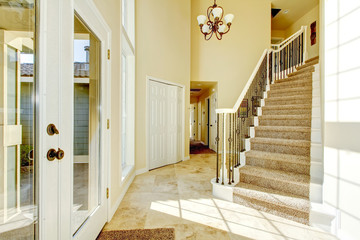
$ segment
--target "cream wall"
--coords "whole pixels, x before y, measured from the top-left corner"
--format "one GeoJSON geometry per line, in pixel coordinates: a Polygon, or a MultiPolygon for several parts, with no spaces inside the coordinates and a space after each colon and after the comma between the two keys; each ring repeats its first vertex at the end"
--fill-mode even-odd
{"type": "Polygon", "coordinates": [[[271,8],[270,1],[266,0],[247,1],[245,0],[230,0],[217,2],[224,8],[225,14],[232,12],[235,16],[230,32],[224,36],[223,40],[219,41],[214,37],[209,41],[205,41],[197,23],[196,17],[201,14],[206,14],[206,10],[213,3],[208,0],[192,0],[191,6],[191,81],[213,81],[218,82],[218,107],[223,108],[233,107],[237,99],[255,67],[264,50],[270,47],[271,35],[271,8]]]}
{"type": "Polygon", "coordinates": [[[311,10],[306,14],[298,20],[287,29],[285,31],[285,37],[287,38],[291,36],[293,34],[300,30],[301,26],[307,26],[307,45],[308,59],[314,57],[319,56],[320,27],[319,18],[319,5],[316,6],[316,7],[311,10]],[[316,22],[316,43],[312,47],[310,38],[311,32],[310,26],[315,20],[316,22]]]}
{"type": "Polygon", "coordinates": [[[323,73],[324,111],[325,126],[324,137],[324,185],[323,198],[325,204],[336,210],[336,217],[335,221],[336,233],[341,239],[360,239],[359,228],[360,230],[360,176],[359,172],[360,166],[360,113],[359,109],[360,101],[360,84],[359,80],[360,66],[360,62],[357,56],[360,56],[360,27],[355,27],[360,21],[360,1],[344,0],[323,0],[321,6],[325,10],[324,25],[324,30],[325,36],[322,45],[324,48],[324,57],[320,59],[326,59],[323,69],[323,73]]]}
{"type": "Polygon", "coordinates": [[[126,190],[125,187],[131,179],[130,176],[134,174],[134,171],[128,175],[129,177],[122,182],[121,167],[121,155],[119,149],[121,149],[121,110],[119,106],[121,106],[121,97],[119,93],[121,92],[121,57],[121,47],[120,43],[121,35],[120,28],[121,24],[121,1],[115,0],[93,0],[96,6],[102,15],[111,30],[111,97],[111,117],[110,121],[111,141],[111,158],[110,163],[111,167],[110,194],[111,205],[110,209],[116,208],[120,195],[126,190]]]}
{"type": "Polygon", "coordinates": [[[271,37],[274,38],[283,38],[285,41],[286,35],[285,30],[271,30],[271,37]]]}
{"type": "Polygon", "coordinates": [[[150,76],[180,84],[185,85],[185,157],[189,156],[189,129],[190,79],[190,8],[191,10],[190,0],[136,0],[136,94],[136,114],[135,137],[136,141],[135,152],[135,161],[137,170],[144,170],[146,167],[146,133],[148,129],[146,129],[146,76],[150,76]]]}

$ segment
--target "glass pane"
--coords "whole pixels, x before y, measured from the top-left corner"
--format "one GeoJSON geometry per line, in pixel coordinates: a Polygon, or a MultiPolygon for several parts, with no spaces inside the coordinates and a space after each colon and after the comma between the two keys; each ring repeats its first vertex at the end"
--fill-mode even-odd
{"type": "Polygon", "coordinates": [[[100,47],[100,42],[77,15],[75,15],[74,26],[75,31],[74,36],[74,140],[73,193],[73,212],[72,219],[73,233],[75,233],[87,219],[99,204],[99,171],[100,157],[99,159],[100,147],[99,138],[100,132],[100,79],[99,75],[100,63],[99,55],[100,47]]]}
{"type": "Polygon", "coordinates": [[[17,99],[17,61],[18,63],[17,57],[17,53],[16,49],[13,48],[8,46],[7,49],[7,119],[7,124],[10,125],[16,125],[17,99]]]}
{"type": "Polygon", "coordinates": [[[126,68],[127,67],[126,63],[126,59],[125,55],[122,55],[122,73],[121,77],[122,81],[121,90],[122,88],[121,95],[122,115],[122,140],[121,138],[122,144],[122,150],[121,148],[122,156],[122,168],[124,169],[126,166],[126,142],[127,144],[126,137],[126,83],[127,79],[126,68]]]}
{"type": "Polygon", "coordinates": [[[34,146],[34,81],[35,25],[35,0],[26,1],[10,0],[0,2],[0,58],[5,61],[0,61],[0,87],[0,100],[0,120],[0,160],[0,239],[36,239],[35,233],[37,210],[34,193],[36,189],[34,182],[35,176],[35,166],[33,150],[34,146]]]}

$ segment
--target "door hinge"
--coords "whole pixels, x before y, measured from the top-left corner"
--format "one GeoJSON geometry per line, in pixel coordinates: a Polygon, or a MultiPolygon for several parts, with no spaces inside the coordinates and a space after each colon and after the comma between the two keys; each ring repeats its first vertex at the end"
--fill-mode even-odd
{"type": "Polygon", "coordinates": [[[106,191],[106,198],[109,199],[109,188],[107,188],[106,191]]]}
{"type": "Polygon", "coordinates": [[[110,60],[110,50],[109,48],[107,52],[108,54],[108,60],[110,60]]]}
{"type": "Polygon", "coordinates": [[[110,121],[111,120],[107,119],[107,129],[111,128],[110,127],[110,121]]]}

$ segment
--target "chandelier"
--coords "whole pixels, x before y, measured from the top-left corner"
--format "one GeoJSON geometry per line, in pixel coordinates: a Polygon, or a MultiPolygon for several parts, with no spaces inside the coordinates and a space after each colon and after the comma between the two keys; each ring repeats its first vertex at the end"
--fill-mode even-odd
{"type": "Polygon", "coordinates": [[[197,18],[201,33],[205,34],[204,35],[205,40],[210,40],[214,33],[215,33],[216,39],[221,40],[223,35],[229,32],[234,16],[233,14],[227,14],[224,18],[223,22],[223,18],[224,12],[222,7],[217,5],[215,0],[214,1],[214,5],[210,6],[207,10],[207,16],[203,15],[199,15],[197,18]],[[224,22],[225,21],[226,25],[224,22]]]}

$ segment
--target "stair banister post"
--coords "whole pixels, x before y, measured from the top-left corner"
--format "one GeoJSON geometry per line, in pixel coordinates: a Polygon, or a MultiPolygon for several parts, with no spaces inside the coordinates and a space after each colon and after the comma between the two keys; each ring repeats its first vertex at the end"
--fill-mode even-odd
{"type": "Polygon", "coordinates": [[[223,139],[222,144],[223,142],[222,153],[222,167],[221,165],[222,171],[222,185],[224,185],[224,179],[226,179],[225,173],[226,175],[226,142],[227,144],[226,135],[226,118],[227,114],[225,113],[223,113],[223,130],[222,128],[223,135],[223,139]]]}
{"type": "Polygon", "coordinates": [[[308,57],[307,46],[307,26],[303,26],[304,30],[304,38],[303,49],[304,47],[303,54],[303,62],[305,62],[306,61],[308,57]]]}

